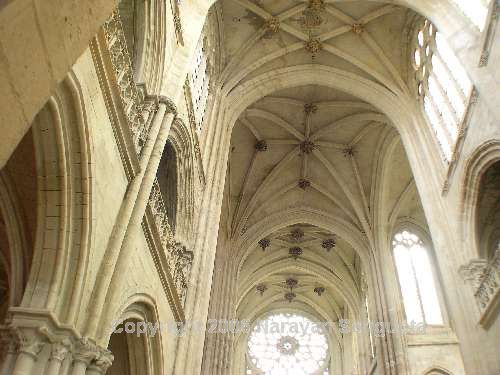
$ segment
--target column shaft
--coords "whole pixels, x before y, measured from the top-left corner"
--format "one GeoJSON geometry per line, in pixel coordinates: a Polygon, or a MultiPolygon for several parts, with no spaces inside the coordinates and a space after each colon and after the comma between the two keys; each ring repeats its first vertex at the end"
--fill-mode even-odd
{"type": "MultiPolygon", "coordinates": [[[[142,219],[147,202],[142,202],[142,214],[137,204],[140,200],[139,195],[148,186],[143,181],[147,170],[151,170],[150,166],[153,153],[157,153],[160,134],[166,133],[164,145],[175,114],[167,113],[167,103],[160,102],[158,110],[152,122],[148,138],[144,147],[143,146],[140,162],[140,171],[134,178],[129,185],[116,222],[109,240],[106,252],[106,258],[98,273],[98,288],[96,291],[96,296],[91,302],[91,309],[88,320],[88,324],[87,335],[92,337],[96,335],[98,328],[99,317],[103,315],[103,310],[110,307],[105,301],[113,275],[115,275],[116,263],[120,258],[120,254],[126,237],[130,232],[131,223],[139,221],[136,217],[140,212],[140,216],[139,224],[142,219]]],[[[148,198],[152,185],[151,181],[147,194],[148,198]]],[[[160,157],[163,150],[163,147],[160,152],[160,157]]]]}
{"type": "Polygon", "coordinates": [[[20,352],[17,358],[14,369],[12,373],[12,375],[32,375],[32,371],[36,360],[36,356],[24,352],[20,352]]]}
{"type": "Polygon", "coordinates": [[[74,361],[72,370],[71,371],[71,375],[86,375],[87,365],[87,363],[80,361],[76,360],[78,361],[74,361]]]}
{"type": "Polygon", "coordinates": [[[16,353],[12,351],[8,351],[6,354],[1,367],[0,370],[0,375],[10,375],[14,364],[15,363],[17,354],[16,353]]]}

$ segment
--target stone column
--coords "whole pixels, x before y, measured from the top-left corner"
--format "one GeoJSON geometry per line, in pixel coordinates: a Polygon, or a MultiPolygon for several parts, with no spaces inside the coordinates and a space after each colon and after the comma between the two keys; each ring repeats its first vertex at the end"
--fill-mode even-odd
{"type": "Polygon", "coordinates": [[[0,375],[10,375],[17,356],[18,345],[19,345],[17,337],[10,332],[6,331],[2,331],[2,340],[1,344],[2,348],[2,352],[0,355],[4,355],[0,359],[2,359],[2,364],[0,367],[0,375]]]}
{"type": "Polygon", "coordinates": [[[51,352],[48,364],[44,375],[59,375],[62,363],[64,360],[69,350],[69,342],[60,342],[52,344],[51,352]]]}
{"type": "Polygon", "coordinates": [[[108,369],[112,364],[114,357],[111,352],[107,350],[103,350],[92,364],[88,367],[87,371],[87,375],[104,375],[108,369]]]}
{"type": "Polygon", "coordinates": [[[19,353],[13,370],[11,375],[31,375],[33,370],[34,365],[38,357],[38,356],[44,345],[42,341],[35,337],[22,341],[19,349],[19,353]]]}
{"type": "Polygon", "coordinates": [[[171,125],[177,113],[176,107],[169,99],[161,97],[159,101],[159,107],[153,119],[146,143],[142,150],[140,160],[140,170],[129,185],[106,249],[106,256],[97,276],[98,284],[95,296],[90,304],[90,310],[86,334],[93,337],[97,334],[100,315],[105,315],[110,305],[105,303],[106,299],[113,299],[108,293],[117,293],[119,289],[116,285],[124,274],[122,266],[128,266],[128,251],[121,252],[126,247],[134,229],[140,228],[161,156],[167,140],[171,125]]]}
{"type": "Polygon", "coordinates": [[[95,345],[89,342],[87,338],[83,338],[77,345],[73,353],[73,365],[69,375],[86,375],[88,367],[92,361],[96,358],[98,354],[97,349],[95,345]]]}

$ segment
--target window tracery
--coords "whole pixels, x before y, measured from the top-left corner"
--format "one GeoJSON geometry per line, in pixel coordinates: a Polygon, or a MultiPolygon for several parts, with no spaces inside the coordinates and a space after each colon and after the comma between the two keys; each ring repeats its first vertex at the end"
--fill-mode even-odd
{"type": "Polygon", "coordinates": [[[412,54],[412,62],[415,73],[417,95],[420,99],[425,113],[433,129],[444,158],[447,162],[451,161],[454,150],[472,93],[473,86],[465,70],[446,41],[443,35],[426,19],[418,29],[414,38],[414,46],[412,54]]]}
{"type": "Polygon", "coordinates": [[[192,105],[197,129],[198,133],[202,127],[206,110],[208,100],[210,84],[210,62],[208,52],[208,38],[202,36],[196,49],[193,64],[193,68],[189,76],[189,83],[192,100],[192,105]]]}
{"type": "Polygon", "coordinates": [[[277,313],[269,316],[255,325],[248,340],[248,361],[247,374],[260,375],[283,375],[287,374],[304,375],[329,374],[328,367],[329,358],[327,337],[322,329],[308,318],[297,314],[289,313],[277,313]],[[299,327],[308,327],[305,330],[299,327]]]}
{"type": "Polygon", "coordinates": [[[443,325],[444,323],[431,264],[428,252],[424,245],[423,241],[415,234],[407,230],[403,230],[395,235],[392,242],[396,266],[407,322],[410,324],[414,323],[418,324],[422,323],[426,325],[443,325]]]}

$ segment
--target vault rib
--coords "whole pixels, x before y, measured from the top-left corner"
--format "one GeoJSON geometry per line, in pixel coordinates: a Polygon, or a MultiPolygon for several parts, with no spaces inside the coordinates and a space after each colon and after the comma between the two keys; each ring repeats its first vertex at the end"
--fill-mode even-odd
{"type": "Polygon", "coordinates": [[[297,130],[290,124],[278,116],[270,112],[264,110],[258,109],[247,109],[246,112],[247,116],[257,117],[269,120],[282,128],[287,131],[293,136],[297,138],[298,140],[302,141],[305,139],[304,135],[297,130]]]}

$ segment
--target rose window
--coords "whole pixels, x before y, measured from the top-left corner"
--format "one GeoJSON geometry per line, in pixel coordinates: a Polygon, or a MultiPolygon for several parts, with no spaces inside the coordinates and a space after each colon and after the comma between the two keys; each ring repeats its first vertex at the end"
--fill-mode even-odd
{"type": "Polygon", "coordinates": [[[269,316],[255,324],[251,332],[248,342],[248,369],[247,374],[282,375],[305,375],[328,374],[329,355],[327,338],[322,326],[303,316],[289,313],[278,313],[269,316]]]}

